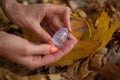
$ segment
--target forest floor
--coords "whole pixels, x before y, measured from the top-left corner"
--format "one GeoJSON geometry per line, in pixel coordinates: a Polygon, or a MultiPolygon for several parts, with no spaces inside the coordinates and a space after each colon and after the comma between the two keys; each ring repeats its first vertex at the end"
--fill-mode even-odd
{"type": "MultiPolygon", "coordinates": [[[[0,59],[0,80],[120,80],[120,24],[119,26],[115,32],[114,33],[111,40],[109,41],[107,45],[100,50],[97,54],[92,54],[88,56],[84,57],[81,58],[75,61],[74,62],[72,65],[62,66],[52,66],[46,67],[44,66],[33,71],[29,71],[29,70],[21,66],[11,62],[3,58],[0,59]]],[[[110,19],[111,23],[117,20],[120,20],[120,0],[17,0],[23,4],[28,5],[26,4],[43,3],[50,3],[60,5],[65,4],[70,7],[73,13],[79,14],[80,17],[84,17],[88,19],[92,19],[94,24],[95,24],[98,18],[104,10],[112,18],[110,19]]],[[[3,30],[9,33],[15,34],[23,37],[24,35],[21,29],[17,27],[12,27],[8,28],[7,26],[8,26],[12,24],[13,23],[3,23],[5,22],[1,20],[0,22],[0,26],[5,26],[7,27],[0,27],[0,30],[3,30]]]]}

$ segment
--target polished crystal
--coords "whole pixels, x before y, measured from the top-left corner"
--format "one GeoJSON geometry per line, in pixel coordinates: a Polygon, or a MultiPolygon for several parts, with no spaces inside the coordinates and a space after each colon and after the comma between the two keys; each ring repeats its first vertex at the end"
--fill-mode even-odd
{"type": "Polygon", "coordinates": [[[58,47],[64,43],[67,37],[68,33],[68,29],[66,28],[62,28],[60,29],[55,33],[53,37],[53,41],[54,45],[58,46],[58,47]]]}

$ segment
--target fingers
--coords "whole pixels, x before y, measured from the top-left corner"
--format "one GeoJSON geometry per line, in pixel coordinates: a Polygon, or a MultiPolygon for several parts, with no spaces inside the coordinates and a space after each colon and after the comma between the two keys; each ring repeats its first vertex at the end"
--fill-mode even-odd
{"type": "Polygon", "coordinates": [[[27,50],[28,50],[26,54],[27,56],[30,55],[40,55],[38,56],[42,55],[45,55],[55,53],[58,51],[58,48],[53,45],[47,44],[41,44],[37,43],[39,44],[36,43],[35,44],[31,44],[29,45],[27,50]]]}
{"type": "Polygon", "coordinates": [[[43,66],[47,65],[56,61],[56,59],[54,55],[45,55],[47,56],[43,56],[41,59],[41,63],[35,65],[38,66],[43,66]]]}
{"type": "Polygon", "coordinates": [[[55,15],[55,17],[54,15],[51,21],[52,25],[55,27],[54,30],[56,32],[58,30],[62,27],[63,27],[63,23],[60,21],[59,17],[55,15]]]}
{"type": "Polygon", "coordinates": [[[71,32],[70,19],[70,9],[68,8],[67,7],[63,13],[64,24],[67,28],[68,26],[69,31],[71,32]]]}
{"type": "Polygon", "coordinates": [[[69,7],[63,6],[61,6],[49,4],[50,5],[46,7],[50,7],[47,12],[50,12],[46,14],[48,15],[46,15],[47,17],[50,21],[51,23],[51,19],[53,24],[53,25],[58,26],[67,27],[70,32],[71,32],[70,19],[70,12],[71,12],[69,7]],[[61,22],[60,24],[61,20],[57,17],[59,16],[63,19],[64,25],[62,26],[61,22]],[[59,19],[59,20],[58,21],[58,19],[59,19]]]}
{"type": "Polygon", "coordinates": [[[73,44],[77,44],[78,41],[72,34],[68,34],[68,40],[72,41],[73,44]]]}
{"type": "Polygon", "coordinates": [[[53,27],[53,26],[49,24],[48,19],[44,19],[41,23],[41,25],[45,27],[48,33],[52,36],[54,35],[55,31],[50,28],[53,27]]]}
{"type": "Polygon", "coordinates": [[[69,7],[61,6],[57,6],[59,7],[55,7],[57,8],[55,9],[57,14],[61,15],[63,17],[64,25],[64,26],[68,28],[69,31],[71,31],[70,20],[70,8],[69,7]]]}
{"type": "Polygon", "coordinates": [[[52,55],[48,55],[44,56],[43,57],[41,56],[32,56],[24,57],[20,59],[20,63],[31,70],[34,70],[35,68],[43,66],[51,63],[55,61],[54,56],[52,55]],[[24,63],[23,64],[23,62],[24,62],[24,63]]]}

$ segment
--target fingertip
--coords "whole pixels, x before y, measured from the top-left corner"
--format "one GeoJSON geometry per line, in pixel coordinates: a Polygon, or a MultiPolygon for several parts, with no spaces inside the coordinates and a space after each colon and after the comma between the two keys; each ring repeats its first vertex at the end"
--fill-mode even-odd
{"type": "Polygon", "coordinates": [[[50,39],[47,43],[51,45],[53,45],[53,41],[51,40],[50,39]]]}
{"type": "Polygon", "coordinates": [[[71,9],[69,7],[65,6],[60,6],[57,8],[56,9],[57,12],[56,13],[62,16],[63,20],[64,26],[66,26],[67,29],[68,27],[68,31],[71,32],[72,32],[70,21],[70,17],[71,9]]]}
{"type": "Polygon", "coordinates": [[[70,26],[69,31],[71,34],[72,32],[72,30],[70,26]]]}
{"type": "Polygon", "coordinates": [[[58,48],[54,46],[51,46],[50,51],[51,54],[53,54],[57,52],[58,50],[58,48]]]}

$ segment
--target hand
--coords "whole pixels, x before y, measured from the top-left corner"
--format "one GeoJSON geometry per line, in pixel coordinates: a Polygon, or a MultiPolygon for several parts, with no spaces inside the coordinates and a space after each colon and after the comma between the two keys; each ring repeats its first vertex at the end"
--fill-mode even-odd
{"type": "Polygon", "coordinates": [[[42,29],[41,25],[44,25],[48,32],[52,35],[59,29],[64,26],[65,27],[67,27],[69,31],[71,31],[70,24],[70,9],[68,7],[55,5],[51,4],[46,4],[48,3],[42,4],[36,4],[28,5],[24,5],[17,3],[11,3],[10,0],[6,0],[10,3],[6,6],[4,6],[4,11],[8,18],[15,23],[20,26],[24,28],[26,28],[32,31],[37,34],[40,39],[45,42],[51,41],[51,36],[46,32],[42,29]],[[59,19],[61,18],[62,20],[59,19]],[[10,5],[11,4],[13,5],[10,5]]]}
{"type": "Polygon", "coordinates": [[[49,52],[53,46],[53,45],[46,44],[42,44],[39,42],[30,42],[26,40],[23,38],[19,37],[15,35],[9,34],[1,31],[0,34],[0,56],[3,57],[4,57],[18,64],[20,64],[32,70],[38,67],[43,66],[49,64],[53,62],[55,62],[70,51],[73,48],[77,41],[72,35],[69,35],[68,39],[60,49],[54,54],[50,54],[50,52],[49,52]]]}
{"type": "MultiPolygon", "coordinates": [[[[1,4],[5,3],[7,5],[2,5],[2,7],[7,17],[12,21],[21,27],[28,29],[32,31],[37,34],[40,39],[45,42],[51,41],[51,36],[49,35],[53,35],[59,28],[63,27],[63,26],[68,28],[69,31],[71,31],[70,24],[70,17],[69,12],[70,14],[70,10],[69,8],[64,6],[60,6],[49,4],[40,4],[28,5],[24,5],[14,2],[16,1],[12,2],[14,0],[2,0],[2,2],[1,4]],[[41,25],[43,25],[47,30],[50,34],[49,34],[42,29],[41,25]]],[[[30,69],[34,69],[38,67],[46,65],[56,61],[66,54],[74,47],[77,42],[77,41],[70,33],[68,38],[64,44],[55,54],[50,54],[50,52],[52,45],[40,43],[41,42],[30,42],[20,37],[2,32],[0,32],[0,52],[2,53],[0,56],[4,57],[18,64],[20,64],[30,69]]],[[[55,50],[55,47],[54,48],[55,50]]]]}

